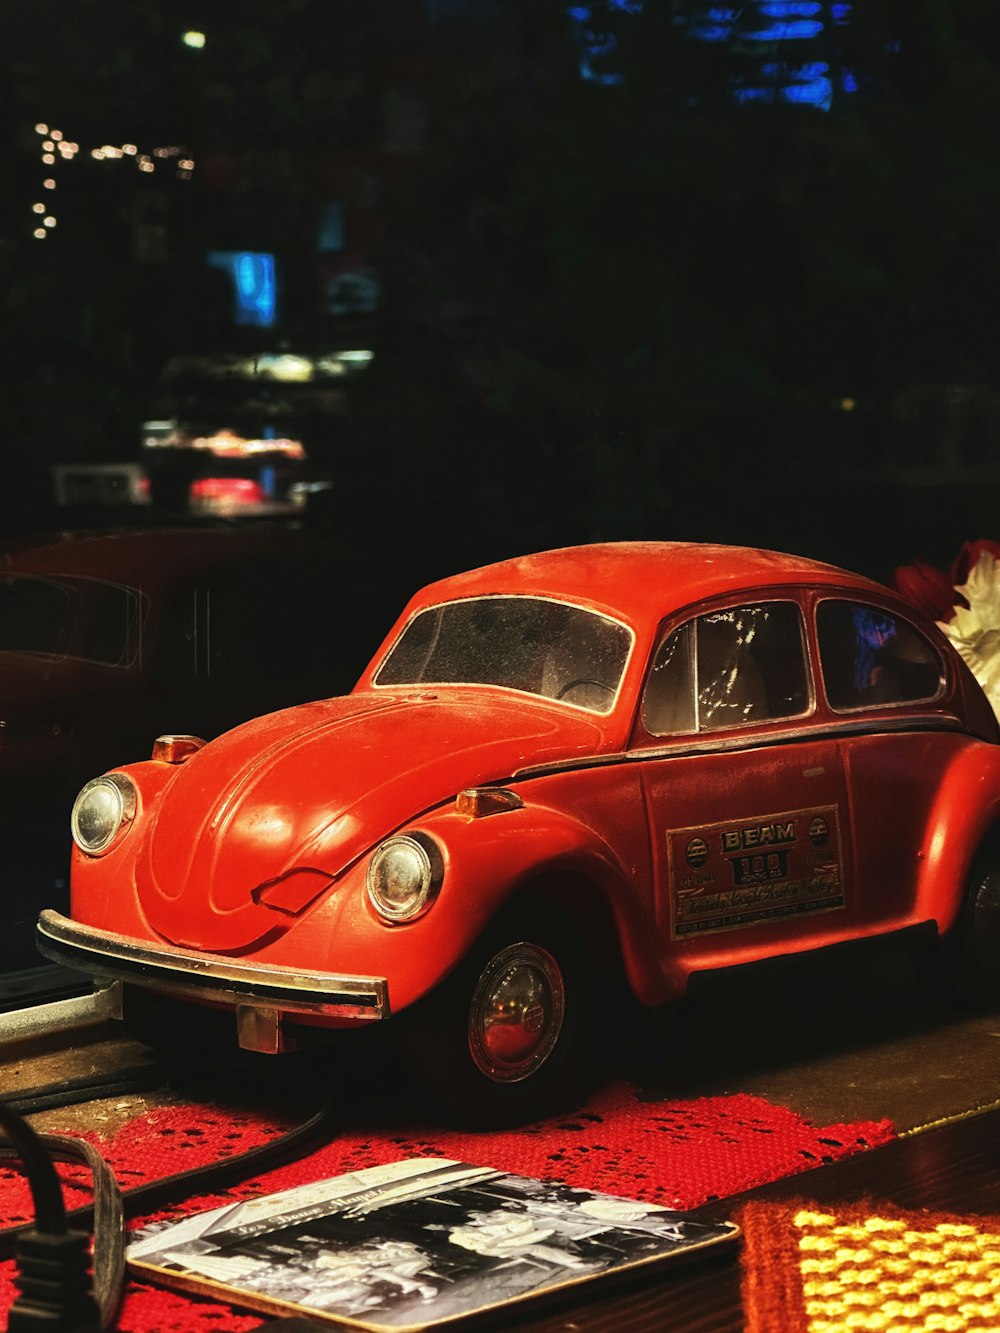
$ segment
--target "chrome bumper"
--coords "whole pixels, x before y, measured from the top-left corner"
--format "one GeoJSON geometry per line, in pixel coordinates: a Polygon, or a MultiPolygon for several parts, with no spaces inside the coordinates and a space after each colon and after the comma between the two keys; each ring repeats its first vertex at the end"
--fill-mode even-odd
{"type": "Polygon", "coordinates": [[[385,978],[351,976],[315,971],[292,972],[283,968],[175,947],[167,948],[78,923],[52,910],[44,910],[38,920],[36,946],[46,958],[92,975],[101,982],[127,983],[167,995],[230,1007],[235,1013],[240,1047],[274,1054],[285,1048],[282,1018],[291,1015],[314,1015],[365,1022],[389,1017],[388,983],[385,978]]]}

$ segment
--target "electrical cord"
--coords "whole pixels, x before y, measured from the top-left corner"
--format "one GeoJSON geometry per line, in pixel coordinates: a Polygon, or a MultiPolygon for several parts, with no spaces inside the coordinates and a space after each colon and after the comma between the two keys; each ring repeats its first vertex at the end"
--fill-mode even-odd
{"type": "MultiPolygon", "coordinates": [[[[93,1208],[93,1289],[102,1327],[109,1328],[118,1304],[125,1272],[124,1215],[120,1188],[113,1173],[97,1149],[83,1140],[68,1136],[36,1134],[35,1138],[39,1146],[48,1152],[50,1159],[82,1163],[90,1168],[93,1180],[94,1203],[93,1208]]],[[[33,1179],[33,1168],[14,1145],[0,1145],[0,1158],[22,1157],[30,1185],[33,1179]]],[[[36,1203],[36,1230],[40,1227],[42,1220],[36,1203]]],[[[59,1207],[65,1220],[66,1215],[60,1191],[59,1207]]],[[[19,1233],[18,1245],[23,1233],[19,1233]]]]}
{"type": "Polygon", "coordinates": [[[20,1158],[27,1176],[35,1213],[35,1226],[19,1231],[16,1243],[17,1275],[14,1282],[19,1292],[8,1313],[8,1333],[33,1333],[34,1329],[57,1333],[96,1333],[110,1324],[119,1299],[124,1271],[124,1232],[120,1196],[115,1178],[99,1154],[87,1144],[58,1136],[39,1136],[15,1111],[0,1102],[0,1125],[11,1143],[2,1155],[20,1158]],[[85,1161],[94,1174],[95,1253],[99,1242],[106,1259],[102,1262],[99,1295],[95,1295],[87,1249],[91,1240],[88,1232],[69,1228],[62,1191],[52,1157],[85,1161]]]}
{"type": "MultiPolygon", "coordinates": [[[[326,1105],[312,1117],[277,1138],[241,1154],[122,1191],[111,1170],[98,1151],[83,1140],[61,1135],[38,1135],[17,1112],[0,1101],[0,1128],[6,1132],[10,1145],[0,1144],[0,1158],[20,1158],[33,1196],[35,1228],[11,1227],[0,1230],[0,1259],[14,1253],[20,1266],[16,1284],[22,1293],[9,1309],[8,1333],[96,1333],[111,1326],[120,1298],[125,1272],[125,1220],[191,1194],[222,1189],[306,1153],[329,1139],[333,1121],[332,1106],[326,1105]],[[67,1212],[52,1158],[84,1162],[93,1171],[94,1203],[67,1212]],[[93,1293],[86,1253],[91,1225],[93,1230],[93,1293]],[[70,1222],[87,1229],[69,1230],[70,1222]]],[[[276,1320],[273,1327],[286,1327],[286,1321],[276,1320]]]]}

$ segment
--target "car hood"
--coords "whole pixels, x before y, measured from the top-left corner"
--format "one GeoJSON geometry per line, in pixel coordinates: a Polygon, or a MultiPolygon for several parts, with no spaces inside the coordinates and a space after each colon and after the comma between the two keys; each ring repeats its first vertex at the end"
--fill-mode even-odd
{"type": "Polygon", "coordinates": [[[247,723],[211,742],[176,771],[146,820],[143,846],[136,867],[138,892],[148,921],[162,935],[176,944],[221,952],[242,950],[284,928],[345,868],[384,837],[466,787],[507,778],[522,766],[595,753],[603,733],[595,721],[574,710],[524,696],[470,688],[410,695],[377,691],[303,705],[247,723]],[[260,902],[261,892],[282,909],[260,902]]]}

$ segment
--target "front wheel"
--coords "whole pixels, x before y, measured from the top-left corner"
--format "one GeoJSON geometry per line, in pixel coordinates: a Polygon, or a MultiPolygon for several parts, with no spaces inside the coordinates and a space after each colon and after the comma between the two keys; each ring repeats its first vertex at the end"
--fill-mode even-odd
{"type": "Polygon", "coordinates": [[[558,923],[548,914],[509,915],[490,930],[466,960],[409,1014],[403,1015],[407,1061],[433,1103],[459,1123],[484,1127],[523,1123],[571,1104],[582,1088],[592,1031],[587,951],[569,923],[558,923]]]}

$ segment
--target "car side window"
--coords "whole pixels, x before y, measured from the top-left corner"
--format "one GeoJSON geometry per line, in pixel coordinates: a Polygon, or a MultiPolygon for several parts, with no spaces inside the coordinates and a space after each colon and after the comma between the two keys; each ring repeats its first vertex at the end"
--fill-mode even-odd
{"type": "Polygon", "coordinates": [[[656,654],[643,699],[642,718],[646,730],[653,736],[711,731],[753,723],[773,721],[804,714],[811,704],[801,619],[797,605],[787,601],[738,606],[706,614],[681,626],[664,640],[656,654]]]}
{"type": "Polygon", "coordinates": [[[81,655],[88,659],[109,665],[127,667],[131,665],[139,653],[139,639],[143,606],[140,594],[134,589],[119,584],[99,584],[95,582],[92,593],[85,631],[80,648],[81,655]]]}
{"type": "Polygon", "coordinates": [[[938,695],[943,683],[942,660],[932,644],[909,623],[878,607],[831,599],[821,603],[817,612],[817,626],[821,665],[827,698],[831,707],[838,711],[932,700],[938,695]]]}

